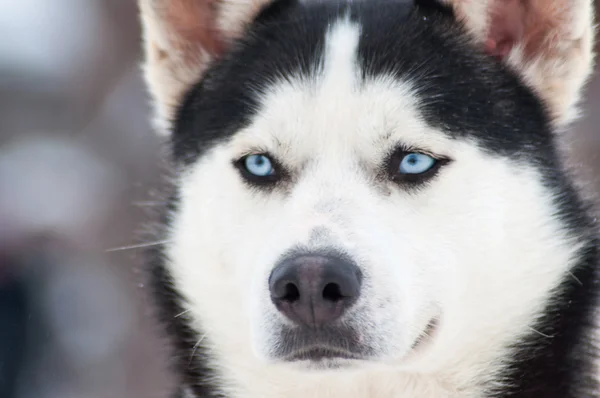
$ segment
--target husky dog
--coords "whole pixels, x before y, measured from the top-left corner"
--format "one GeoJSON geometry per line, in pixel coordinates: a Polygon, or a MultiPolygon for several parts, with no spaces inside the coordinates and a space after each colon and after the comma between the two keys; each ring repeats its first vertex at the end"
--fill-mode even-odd
{"type": "Polygon", "coordinates": [[[140,0],[146,51],[145,73],[155,105],[157,129],[168,136],[177,168],[176,186],[164,218],[163,244],[151,254],[155,294],[167,332],[175,341],[183,396],[243,398],[477,398],[506,397],[567,398],[600,397],[594,333],[599,284],[595,227],[575,184],[563,166],[557,141],[576,116],[579,98],[592,69],[594,26],[591,0],[366,0],[362,1],[232,0],[140,0]]]}

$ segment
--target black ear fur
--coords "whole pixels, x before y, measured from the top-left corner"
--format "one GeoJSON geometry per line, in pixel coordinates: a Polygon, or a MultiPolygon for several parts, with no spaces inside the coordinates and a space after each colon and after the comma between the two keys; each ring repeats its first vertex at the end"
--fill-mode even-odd
{"type": "Polygon", "coordinates": [[[442,3],[438,0],[414,0],[414,4],[417,9],[422,12],[427,13],[439,13],[443,14],[447,16],[454,16],[454,12],[451,6],[447,4],[442,3]]]}
{"type": "Polygon", "coordinates": [[[255,23],[263,24],[275,19],[276,19],[285,13],[298,4],[298,0],[275,0],[270,3],[264,6],[260,12],[254,20],[255,23]]]}

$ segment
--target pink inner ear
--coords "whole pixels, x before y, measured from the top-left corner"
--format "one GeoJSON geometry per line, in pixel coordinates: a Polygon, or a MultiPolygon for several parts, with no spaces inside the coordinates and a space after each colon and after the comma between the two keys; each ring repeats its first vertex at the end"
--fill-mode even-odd
{"type": "Polygon", "coordinates": [[[502,59],[508,56],[511,50],[517,43],[523,39],[525,33],[526,13],[525,7],[521,0],[495,0],[490,15],[490,24],[487,39],[485,43],[485,51],[490,55],[502,59]]]}
{"type": "Polygon", "coordinates": [[[181,40],[178,44],[188,48],[200,47],[211,54],[216,55],[222,51],[223,43],[222,36],[216,26],[216,9],[217,5],[215,0],[166,0],[168,5],[166,7],[167,12],[166,16],[169,24],[181,40]]]}

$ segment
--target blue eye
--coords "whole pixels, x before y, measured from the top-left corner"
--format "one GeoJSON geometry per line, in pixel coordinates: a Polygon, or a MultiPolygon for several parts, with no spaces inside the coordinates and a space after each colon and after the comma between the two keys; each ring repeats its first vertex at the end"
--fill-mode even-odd
{"type": "Polygon", "coordinates": [[[437,160],[430,156],[421,153],[413,152],[405,155],[402,159],[400,163],[398,171],[402,174],[408,174],[415,175],[424,173],[428,171],[433,168],[437,164],[437,160]]]}
{"type": "Polygon", "coordinates": [[[243,165],[247,172],[254,176],[259,177],[266,177],[274,175],[275,171],[271,160],[267,156],[263,155],[251,155],[244,158],[243,165]]]}

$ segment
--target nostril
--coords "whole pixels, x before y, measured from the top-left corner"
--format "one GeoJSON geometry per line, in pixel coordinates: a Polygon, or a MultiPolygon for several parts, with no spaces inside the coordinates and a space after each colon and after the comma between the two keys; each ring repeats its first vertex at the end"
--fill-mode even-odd
{"type": "Polygon", "coordinates": [[[341,291],[340,285],[336,283],[328,283],[324,288],[322,294],[323,299],[327,301],[336,302],[341,301],[344,297],[341,291]]]}
{"type": "Polygon", "coordinates": [[[362,275],[356,264],[342,256],[312,254],[290,257],[285,259],[273,269],[268,280],[268,285],[271,301],[279,312],[300,327],[319,328],[336,321],[342,317],[347,310],[353,306],[360,296],[362,275]]]}
{"type": "Polygon", "coordinates": [[[281,298],[282,301],[293,302],[298,301],[300,298],[300,292],[298,288],[295,284],[291,283],[287,283],[285,286],[284,294],[281,298]]]}

